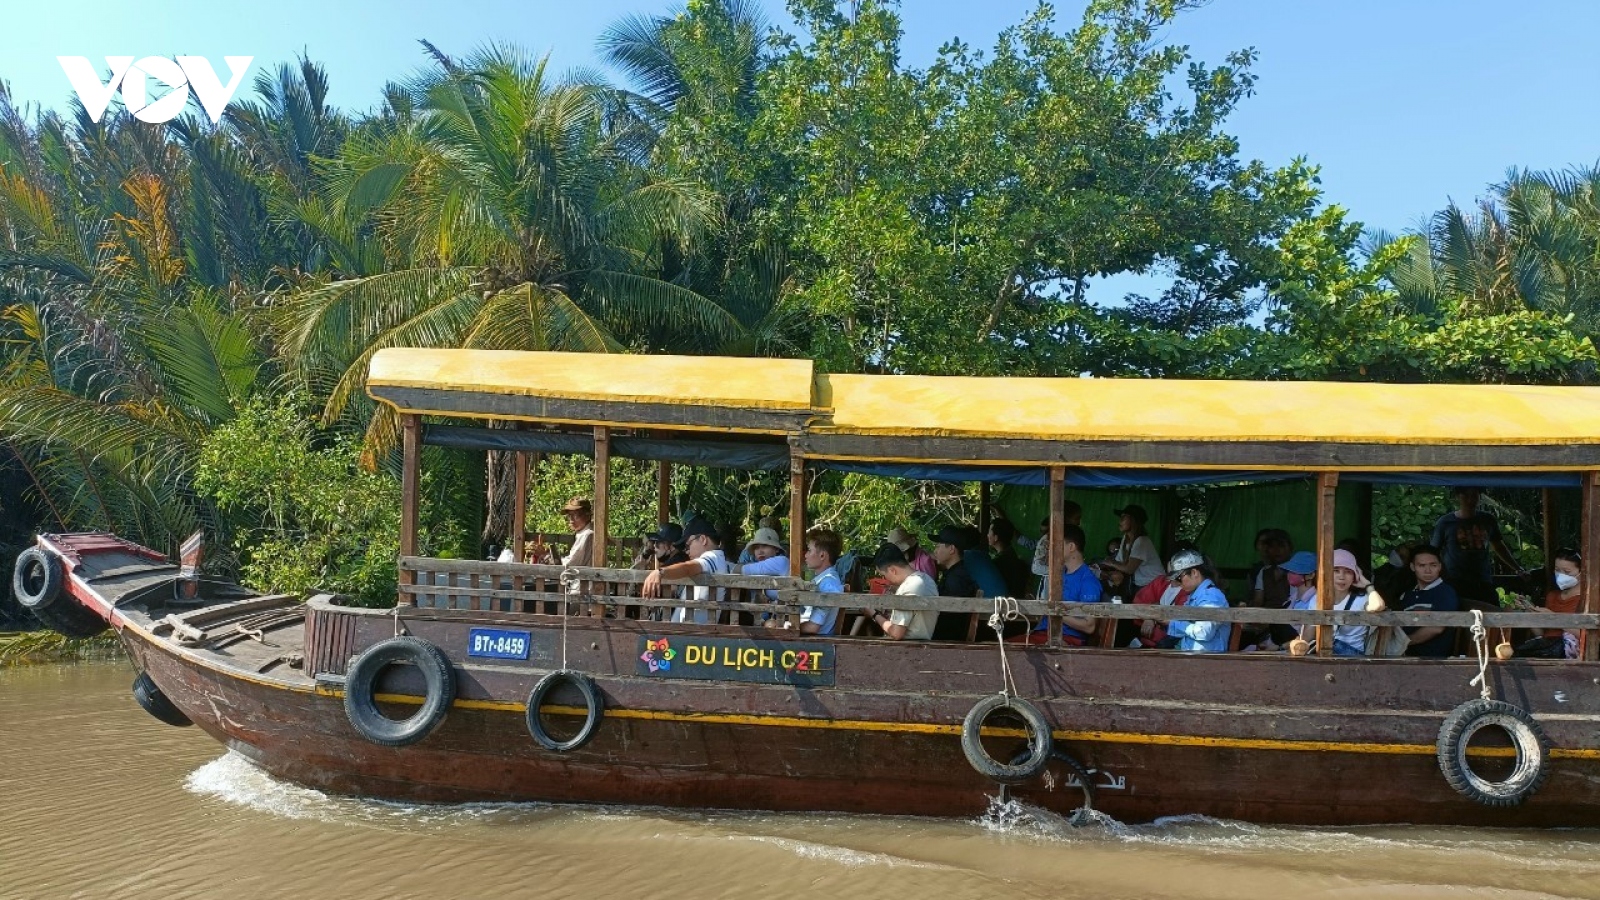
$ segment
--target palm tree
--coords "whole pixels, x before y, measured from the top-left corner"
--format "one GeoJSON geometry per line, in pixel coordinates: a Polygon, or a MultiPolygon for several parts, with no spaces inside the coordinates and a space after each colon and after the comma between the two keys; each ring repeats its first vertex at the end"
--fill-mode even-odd
{"type": "Polygon", "coordinates": [[[642,165],[653,135],[632,117],[617,115],[607,90],[586,83],[550,80],[545,59],[532,60],[511,49],[492,48],[460,63],[434,51],[436,70],[392,97],[405,104],[353,133],[338,157],[325,167],[326,231],[358,237],[381,249],[383,272],[314,280],[288,298],[279,316],[283,354],[300,375],[327,395],[324,420],[365,420],[369,461],[393,448],[398,430],[392,416],[364,401],[363,387],[370,358],[383,347],[406,346],[607,352],[652,347],[645,337],[660,332],[700,335],[702,344],[727,342],[743,331],[732,315],[694,290],[660,278],[664,246],[688,254],[716,217],[709,193],[684,181],[649,176],[642,165]]]}

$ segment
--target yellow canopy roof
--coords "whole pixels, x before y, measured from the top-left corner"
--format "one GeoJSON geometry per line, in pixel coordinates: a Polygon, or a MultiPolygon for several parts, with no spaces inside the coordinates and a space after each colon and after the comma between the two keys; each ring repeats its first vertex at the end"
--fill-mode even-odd
{"type": "Polygon", "coordinates": [[[1600,388],[1571,387],[1051,378],[813,375],[811,362],[802,360],[388,348],[374,355],[368,381],[369,394],[402,412],[533,421],[749,433],[797,437],[801,454],[817,458],[954,461],[1008,465],[1043,464],[1314,468],[1588,468],[1600,464],[1600,388]]]}
{"type": "Polygon", "coordinates": [[[368,371],[367,393],[401,412],[539,421],[639,425],[772,433],[793,431],[795,417],[808,415],[812,407],[812,362],[801,360],[447,349],[389,348],[375,353],[368,371]]]}
{"type": "Polygon", "coordinates": [[[849,434],[1082,441],[1227,441],[1360,442],[1420,444],[1515,444],[1600,443],[1600,388],[1482,385],[1403,385],[1360,383],[1099,379],[827,375],[819,378],[818,405],[831,421],[820,429],[849,434]]]}

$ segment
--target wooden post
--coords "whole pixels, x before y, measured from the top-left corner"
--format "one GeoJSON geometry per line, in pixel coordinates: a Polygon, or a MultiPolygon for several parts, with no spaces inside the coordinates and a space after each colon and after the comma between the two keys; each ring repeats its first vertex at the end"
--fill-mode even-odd
{"type": "MultiPolygon", "coordinates": [[[[1317,609],[1322,610],[1330,609],[1333,588],[1333,555],[1336,548],[1335,525],[1335,498],[1338,479],[1338,472],[1319,472],[1317,478],[1317,544],[1318,564],[1317,609]]],[[[1329,625],[1317,625],[1316,630],[1317,655],[1325,657],[1333,656],[1333,627],[1329,625]]]]}
{"type": "Polygon", "coordinates": [[[1553,582],[1555,556],[1559,549],[1556,545],[1556,519],[1554,505],[1554,488],[1542,488],[1541,493],[1543,566],[1546,586],[1553,582]]]}
{"type": "Polygon", "coordinates": [[[980,506],[977,524],[980,534],[980,547],[987,548],[988,535],[991,524],[991,514],[990,510],[992,499],[991,484],[985,481],[979,483],[979,500],[980,506]]]}
{"type": "Polygon", "coordinates": [[[672,520],[672,472],[671,463],[659,460],[657,476],[657,525],[664,524],[672,520]]]}
{"type": "Polygon", "coordinates": [[[791,443],[790,484],[791,489],[789,517],[790,521],[789,550],[790,576],[795,577],[803,577],[803,556],[805,551],[806,505],[805,461],[799,454],[797,447],[791,443]]]}
{"type": "MultiPolygon", "coordinates": [[[[1064,566],[1064,524],[1063,510],[1065,499],[1064,481],[1066,468],[1058,465],[1049,467],[1049,516],[1047,570],[1045,581],[1045,600],[1059,602],[1061,598],[1064,566]]],[[[1062,627],[1061,616],[1049,616],[1047,646],[1060,646],[1062,627]]],[[[1100,620],[1098,627],[1115,627],[1115,620],[1100,620]]]]}
{"type": "MultiPolygon", "coordinates": [[[[400,555],[405,556],[417,556],[420,491],[420,415],[406,414],[401,417],[402,425],[402,515],[400,537],[400,555]]],[[[398,599],[398,604],[404,606],[416,606],[415,595],[402,593],[398,599]]],[[[401,569],[399,580],[400,585],[414,584],[414,573],[401,569]]]]}
{"type": "MultiPolygon", "coordinates": [[[[1581,493],[1582,512],[1581,521],[1582,532],[1580,553],[1585,571],[1581,580],[1582,612],[1592,615],[1600,612],[1600,472],[1588,471],[1583,474],[1581,493]]],[[[1593,630],[1580,631],[1580,657],[1588,662],[1600,659],[1600,632],[1593,630]]]]}
{"type": "Polygon", "coordinates": [[[594,431],[594,452],[595,468],[594,495],[592,503],[593,551],[589,564],[599,567],[606,567],[611,564],[608,543],[608,504],[609,482],[609,429],[605,426],[595,426],[594,431]]]}
{"type": "Polygon", "coordinates": [[[512,550],[513,561],[519,563],[526,562],[525,535],[526,531],[527,496],[529,476],[529,458],[528,451],[518,450],[515,455],[514,499],[511,529],[507,539],[512,550]]]}

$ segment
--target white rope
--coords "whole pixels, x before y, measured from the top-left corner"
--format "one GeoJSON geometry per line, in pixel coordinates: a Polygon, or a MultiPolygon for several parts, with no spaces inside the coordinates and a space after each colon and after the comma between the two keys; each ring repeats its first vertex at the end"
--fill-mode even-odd
{"type": "Polygon", "coordinates": [[[563,569],[560,578],[560,584],[567,599],[562,602],[561,661],[561,670],[567,670],[568,646],[568,622],[571,612],[572,601],[569,597],[576,592],[573,587],[578,584],[577,579],[578,573],[574,567],[568,566],[563,569]]]}
{"type": "Polygon", "coordinates": [[[1475,647],[1479,670],[1477,676],[1469,681],[1469,686],[1479,686],[1482,699],[1486,701],[1492,700],[1491,692],[1487,679],[1487,671],[1489,656],[1488,638],[1487,631],[1483,623],[1483,613],[1475,608],[1472,612],[1474,619],[1470,631],[1475,647]]]}
{"type": "Polygon", "coordinates": [[[1014,598],[996,596],[992,613],[987,622],[996,634],[1000,652],[1000,664],[1003,680],[1001,695],[1008,698],[1019,693],[1010,669],[1006,652],[1003,632],[1005,623],[1009,621],[1018,621],[1029,622],[1026,616],[1021,613],[1018,601],[1014,598]]]}

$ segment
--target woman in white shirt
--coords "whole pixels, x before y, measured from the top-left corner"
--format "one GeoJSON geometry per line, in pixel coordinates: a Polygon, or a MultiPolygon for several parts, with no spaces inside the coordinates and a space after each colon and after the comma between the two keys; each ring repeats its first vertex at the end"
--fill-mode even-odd
{"type": "Polygon", "coordinates": [[[1102,562],[1102,566],[1112,568],[1131,578],[1134,593],[1164,574],[1164,567],[1154,544],[1145,531],[1148,515],[1144,508],[1137,504],[1131,504],[1114,512],[1119,518],[1120,539],[1114,556],[1102,562]]]}

